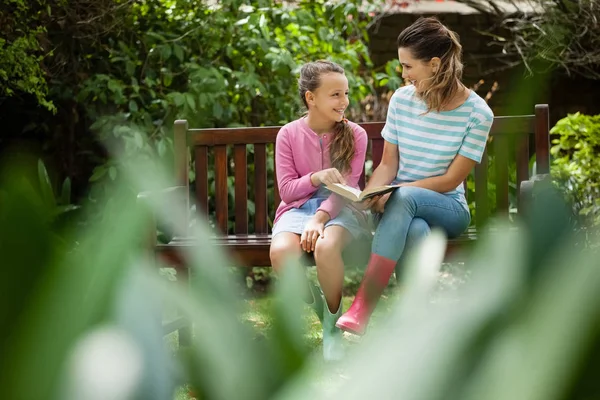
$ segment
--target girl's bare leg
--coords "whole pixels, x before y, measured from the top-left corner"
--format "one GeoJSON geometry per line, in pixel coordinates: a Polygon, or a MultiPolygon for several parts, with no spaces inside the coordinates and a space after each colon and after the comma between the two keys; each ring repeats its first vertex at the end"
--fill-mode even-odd
{"type": "Polygon", "coordinates": [[[322,289],[324,293],[329,310],[334,313],[338,310],[342,295],[342,291],[344,279],[344,263],[342,257],[342,251],[347,244],[352,240],[351,234],[344,228],[340,226],[330,226],[325,228],[324,233],[324,237],[317,240],[314,253],[314,257],[316,262],[318,278],[322,289]]]}

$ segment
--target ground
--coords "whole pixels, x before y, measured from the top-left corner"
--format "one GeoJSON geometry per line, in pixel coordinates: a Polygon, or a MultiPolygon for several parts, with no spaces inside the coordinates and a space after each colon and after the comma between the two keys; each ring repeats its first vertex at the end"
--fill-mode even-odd
{"type": "MultiPolygon", "coordinates": [[[[272,326],[272,317],[273,298],[267,295],[247,300],[250,310],[242,317],[256,328],[258,333],[268,336],[270,330],[272,326]]],[[[469,271],[461,264],[444,264],[439,275],[437,293],[455,290],[461,284],[468,279],[469,271]]],[[[317,317],[307,305],[304,315],[306,326],[304,337],[307,344],[314,352],[321,352],[322,336],[321,325],[317,317]]],[[[392,284],[384,293],[372,319],[372,324],[375,325],[388,308],[387,305],[394,296],[401,296],[401,289],[392,284]]],[[[181,387],[175,394],[175,400],[193,400],[186,387],[181,387]]],[[[167,336],[165,340],[174,348],[177,346],[177,332],[167,336]]],[[[344,310],[349,309],[354,297],[346,294],[343,298],[344,310]]],[[[345,334],[349,346],[361,339],[353,335],[345,334]]],[[[431,301],[436,301],[435,294],[431,301]]]]}

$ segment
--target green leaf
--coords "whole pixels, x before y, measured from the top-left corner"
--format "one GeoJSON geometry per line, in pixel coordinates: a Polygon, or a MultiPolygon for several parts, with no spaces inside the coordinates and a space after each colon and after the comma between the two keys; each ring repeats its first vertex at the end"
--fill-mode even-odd
{"type": "Polygon", "coordinates": [[[153,31],[148,31],[147,30],[146,35],[155,39],[158,41],[162,42],[166,41],[166,38],[158,33],[157,33],[153,31]]]}
{"type": "Polygon", "coordinates": [[[173,75],[169,73],[165,73],[163,76],[163,83],[166,87],[170,87],[172,83],[173,79],[173,75]]]}
{"type": "Polygon", "coordinates": [[[110,79],[108,82],[107,86],[110,91],[114,93],[114,92],[118,92],[122,91],[122,86],[120,82],[114,79],[110,79]]]}
{"type": "Polygon", "coordinates": [[[97,181],[103,177],[107,173],[107,169],[106,166],[102,165],[95,168],[93,173],[91,177],[89,179],[90,182],[93,182],[97,181]]]}
{"type": "Polygon", "coordinates": [[[50,180],[45,166],[42,160],[38,160],[38,177],[42,198],[46,204],[50,207],[56,207],[56,200],[53,192],[52,185],[50,180]]]}
{"type": "Polygon", "coordinates": [[[129,110],[134,113],[138,111],[138,106],[135,100],[130,100],[129,103],[129,110]]]}
{"type": "Polygon", "coordinates": [[[114,181],[116,179],[117,175],[117,171],[116,167],[112,166],[110,167],[109,168],[109,175],[110,179],[114,181]]]}
{"type": "Polygon", "coordinates": [[[185,96],[186,101],[191,111],[197,111],[196,108],[196,102],[193,94],[189,93],[186,93],[185,96]]]}
{"type": "Polygon", "coordinates": [[[62,188],[61,191],[60,204],[65,205],[70,204],[71,200],[71,181],[69,177],[67,177],[63,182],[62,188]]]}
{"type": "Polygon", "coordinates": [[[132,61],[128,60],[125,65],[126,65],[126,71],[127,75],[132,76],[135,74],[136,64],[132,61]]]}
{"type": "Polygon", "coordinates": [[[223,114],[223,108],[219,102],[214,102],[213,105],[213,116],[218,119],[222,118],[223,114]]]}
{"type": "Polygon", "coordinates": [[[185,96],[182,93],[176,92],[169,94],[173,101],[176,106],[179,107],[183,106],[185,104],[186,100],[185,96]]]}
{"type": "Polygon", "coordinates": [[[135,144],[138,148],[142,149],[144,145],[144,141],[142,135],[139,131],[135,131],[134,134],[134,138],[135,144]]]}
{"type": "Polygon", "coordinates": [[[173,47],[174,49],[174,53],[177,59],[181,62],[183,62],[184,58],[184,52],[183,48],[179,45],[175,44],[173,47]]]}
{"type": "Polygon", "coordinates": [[[161,57],[164,59],[162,60],[166,60],[171,56],[172,52],[172,49],[170,45],[169,44],[165,44],[160,47],[161,57]]]}
{"type": "Polygon", "coordinates": [[[157,149],[158,155],[162,157],[163,156],[166,154],[167,148],[164,139],[160,139],[157,144],[157,149]]]}

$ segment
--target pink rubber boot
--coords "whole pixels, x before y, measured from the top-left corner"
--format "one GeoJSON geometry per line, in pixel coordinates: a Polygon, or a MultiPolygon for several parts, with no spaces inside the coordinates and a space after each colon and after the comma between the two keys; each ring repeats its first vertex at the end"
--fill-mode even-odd
{"type": "Polygon", "coordinates": [[[355,298],[350,308],[337,321],[336,326],[345,331],[358,335],[364,335],[371,315],[396,266],[396,261],[372,253],[362,281],[355,298]]]}

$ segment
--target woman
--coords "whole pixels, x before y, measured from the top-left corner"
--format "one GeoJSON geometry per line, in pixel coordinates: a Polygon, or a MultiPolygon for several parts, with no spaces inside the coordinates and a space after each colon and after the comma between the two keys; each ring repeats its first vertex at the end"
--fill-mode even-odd
{"type": "Polygon", "coordinates": [[[385,141],[382,160],[368,183],[367,188],[395,182],[401,186],[393,192],[367,202],[365,206],[382,215],[373,240],[371,255],[360,287],[351,307],[337,322],[338,328],[360,335],[364,334],[371,314],[406,248],[423,239],[433,226],[441,228],[451,237],[459,236],[469,225],[471,219],[462,184],[476,163],[480,162],[493,120],[493,113],[484,100],[462,83],[461,47],[457,35],[434,18],[421,18],[400,33],[397,42],[403,80],[413,84],[398,89],[391,98],[386,123],[381,133],[385,141]]]}

